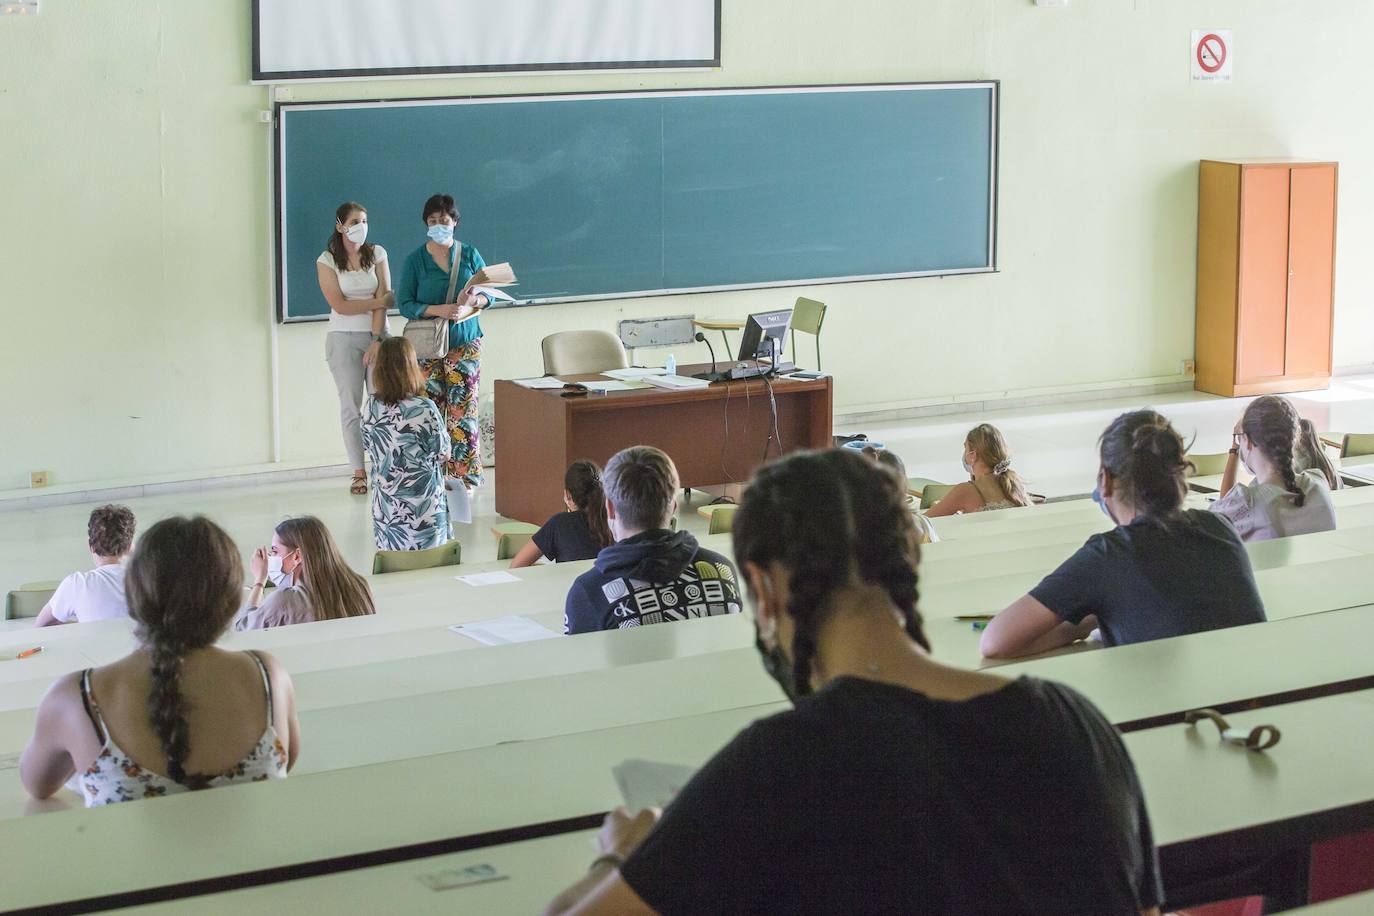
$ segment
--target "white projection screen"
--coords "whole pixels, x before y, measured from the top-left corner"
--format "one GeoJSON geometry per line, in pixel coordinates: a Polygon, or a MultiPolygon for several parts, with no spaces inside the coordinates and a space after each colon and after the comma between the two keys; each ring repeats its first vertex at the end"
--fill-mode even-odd
{"type": "Polygon", "coordinates": [[[491,72],[538,72],[564,70],[617,70],[714,67],[720,65],[720,0],[253,0],[253,81],[261,83],[306,80],[381,78],[491,72]]]}

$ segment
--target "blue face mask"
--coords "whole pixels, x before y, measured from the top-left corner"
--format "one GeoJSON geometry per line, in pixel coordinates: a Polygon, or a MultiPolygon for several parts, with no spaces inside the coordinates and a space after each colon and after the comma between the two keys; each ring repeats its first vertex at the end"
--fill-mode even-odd
{"type": "Polygon", "coordinates": [[[1115,523],[1116,521],[1112,514],[1110,509],[1107,505],[1102,495],[1100,487],[1096,487],[1092,493],[1092,499],[1101,509],[1106,516],[1115,523]]]}
{"type": "Polygon", "coordinates": [[[433,241],[439,244],[447,246],[452,241],[453,235],[453,226],[445,224],[437,224],[429,227],[427,231],[428,237],[433,241]]]}

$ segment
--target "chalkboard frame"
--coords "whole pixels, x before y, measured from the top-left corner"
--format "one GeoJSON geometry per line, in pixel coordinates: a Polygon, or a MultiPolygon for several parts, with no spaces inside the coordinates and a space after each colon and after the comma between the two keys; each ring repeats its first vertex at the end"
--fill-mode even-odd
{"type": "Polygon", "coordinates": [[[371,99],[367,98],[297,102],[274,102],[272,160],[274,308],[279,324],[328,320],[328,313],[290,316],[287,298],[283,251],[286,225],[282,202],[285,195],[285,119],[290,111],[324,108],[368,108],[401,105],[488,103],[505,99],[522,101],[567,100],[606,98],[686,97],[702,95],[900,89],[984,88],[991,90],[988,213],[988,261],[984,266],[892,273],[863,276],[840,276],[806,279],[542,298],[503,304],[500,308],[507,308],[631,298],[652,298],[686,294],[825,285],[989,273],[998,273],[998,249],[1000,154],[1000,80],[952,80],[944,81],[846,83],[842,84],[796,84],[741,87],[704,87],[664,90],[614,90],[556,93],[524,93],[371,99]]]}

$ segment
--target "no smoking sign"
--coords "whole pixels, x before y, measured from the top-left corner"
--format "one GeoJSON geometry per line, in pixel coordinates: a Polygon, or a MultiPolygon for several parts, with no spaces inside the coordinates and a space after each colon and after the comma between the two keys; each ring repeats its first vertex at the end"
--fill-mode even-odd
{"type": "Polygon", "coordinates": [[[1196,82],[1229,83],[1232,79],[1234,52],[1231,30],[1221,30],[1196,30],[1191,33],[1191,64],[1192,80],[1196,82]]]}

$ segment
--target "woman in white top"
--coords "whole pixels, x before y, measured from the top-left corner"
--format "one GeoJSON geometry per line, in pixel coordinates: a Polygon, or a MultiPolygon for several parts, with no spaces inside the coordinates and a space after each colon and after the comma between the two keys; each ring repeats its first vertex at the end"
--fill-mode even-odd
{"type": "Polygon", "coordinates": [[[1336,521],[1327,478],[1317,470],[1298,472],[1295,468],[1295,447],[1299,434],[1299,419],[1292,405],[1284,398],[1271,395],[1258,398],[1249,405],[1236,425],[1218,499],[1211,507],[1212,511],[1229,519],[1244,541],[1263,540],[1335,529],[1336,521]],[[1256,477],[1251,484],[1236,484],[1238,462],[1244,464],[1256,477]]]}
{"type": "Polygon", "coordinates": [[[386,253],[382,246],[366,243],[368,226],[366,208],[355,202],[345,202],[336,210],[336,225],[325,250],[317,260],[317,272],[321,290],[330,307],[329,330],[326,339],[326,356],[338,393],[344,444],[354,471],[350,492],[361,496],[367,493],[364,453],[360,425],[360,409],[365,391],[369,391],[368,370],[375,357],[380,341],[388,335],[386,312],[394,305],[386,253]]]}
{"type": "Polygon", "coordinates": [[[136,526],[134,513],[125,506],[105,505],[91,511],[88,521],[88,547],[96,567],[90,571],[73,573],[63,580],[36,619],[36,626],[42,627],[59,624],[123,617],[128,615],[124,586],[124,561],[132,548],[136,526]]]}

